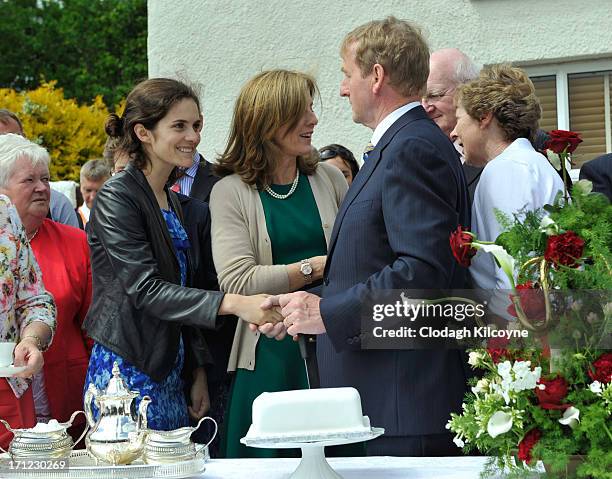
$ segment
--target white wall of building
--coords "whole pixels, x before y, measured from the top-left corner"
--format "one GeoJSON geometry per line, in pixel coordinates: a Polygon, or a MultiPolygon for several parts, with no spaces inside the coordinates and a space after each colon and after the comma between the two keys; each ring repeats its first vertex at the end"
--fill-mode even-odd
{"type": "Polygon", "coordinates": [[[352,124],[349,101],[339,97],[340,67],[339,46],[344,35],[359,24],[391,14],[415,22],[424,28],[432,49],[457,46],[478,62],[485,64],[509,61],[525,65],[532,65],[612,57],[612,0],[379,0],[375,2],[356,0],[314,0],[297,2],[293,0],[148,0],[149,37],[148,42],[149,76],[173,76],[200,85],[206,124],[199,149],[211,160],[223,149],[230,123],[234,101],[241,86],[247,79],[264,69],[285,68],[307,71],[316,77],[321,91],[320,121],[312,143],[318,147],[332,142],[343,143],[358,155],[372,134],[364,126],[352,124]]]}

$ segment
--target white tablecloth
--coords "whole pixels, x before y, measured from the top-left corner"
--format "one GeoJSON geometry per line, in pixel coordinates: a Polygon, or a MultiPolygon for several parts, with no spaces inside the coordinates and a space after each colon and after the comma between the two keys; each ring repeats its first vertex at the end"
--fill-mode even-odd
{"type": "MultiPolygon", "coordinates": [[[[333,469],[345,479],[411,479],[416,478],[439,479],[478,479],[486,461],[486,457],[444,457],[428,458],[406,457],[362,457],[358,458],[329,458],[328,461],[333,469]]],[[[201,477],[205,479],[285,479],[296,469],[299,459],[215,459],[207,463],[206,470],[201,477]]]]}

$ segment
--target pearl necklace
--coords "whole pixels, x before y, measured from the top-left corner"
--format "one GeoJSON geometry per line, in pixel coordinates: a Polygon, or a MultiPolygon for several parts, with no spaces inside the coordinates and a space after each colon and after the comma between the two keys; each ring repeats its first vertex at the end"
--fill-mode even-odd
{"type": "Polygon", "coordinates": [[[266,185],[264,188],[267,193],[271,196],[276,199],[282,200],[286,199],[292,195],[295,191],[297,187],[299,180],[299,168],[296,173],[296,176],[289,191],[284,195],[277,193],[271,189],[269,185],[266,185]]]}

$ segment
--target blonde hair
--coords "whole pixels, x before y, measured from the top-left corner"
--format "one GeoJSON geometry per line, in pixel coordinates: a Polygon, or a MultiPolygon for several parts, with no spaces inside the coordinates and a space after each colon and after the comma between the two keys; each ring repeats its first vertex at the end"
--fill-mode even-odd
{"type": "Polygon", "coordinates": [[[455,103],[462,106],[471,117],[478,120],[482,119],[487,113],[491,112],[505,134],[505,139],[511,141],[520,138],[526,138],[533,142],[542,112],[539,100],[536,95],[534,86],[524,70],[505,64],[484,68],[477,79],[458,87],[455,99],[455,103]]]}
{"type": "MultiPolygon", "coordinates": [[[[248,81],[241,90],[235,105],[229,139],[224,152],[219,158],[214,170],[221,176],[237,173],[245,183],[261,188],[270,184],[281,154],[280,150],[274,142],[274,136],[284,126],[290,131],[295,128],[304,114],[310,107],[310,101],[318,92],[314,78],[307,74],[295,71],[281,70],[263,71],[248,81]]],[[[313,174],[317,167],[318,155],[313,147],[313,154],[306,157],[297,156],[297,164],[300,171],[308,175],[313,174]]]]}
{"type": "Polygon", "coordinates": [[[346,35],[341,46],[341,54],[344,58],[352,45],[356,45],[355,60],[364,78],[371,73],[375,64],[379,64],[383,66],[385,72],[389,77],[390,83],[398,93],[406,97],[415,96],[420,97],[424,94],[429,73],[429,63],[430,51],[419,27],[406,21],[390,16],[382,20],[372,21],[358,27],[346,35]]]}

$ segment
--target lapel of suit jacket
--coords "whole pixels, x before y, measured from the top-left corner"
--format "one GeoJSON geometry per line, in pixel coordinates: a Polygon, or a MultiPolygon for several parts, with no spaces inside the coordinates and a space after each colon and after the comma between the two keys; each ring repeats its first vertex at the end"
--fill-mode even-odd
{"type": "Polygon", "coordinates": [[[200,153],[200,163],[195,175],[190,194],[189,196],[205,201],[207,200],[216,181],[210,164],[209,164],[200,153]]]}
{"type": "Polygon", "coordinates": [[[376,145],[374,149],[368,153],[368,157],[363,166],[353,181],[337,214],[329,245],[328,254],[328,259],[326,263],[326,271],[330,262],[329,260],[333,252],[341,224],[348,208],[352,203],[363,188],[380,162],[384,150],[397,133],[406,125],[411,122],[416,120],[428,118],[426,113],[420,105],[411,109],[394,122],[384,134],[376,145]]]}

